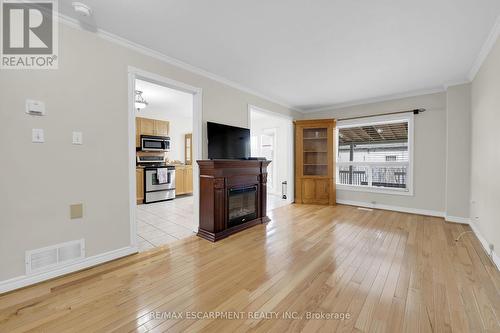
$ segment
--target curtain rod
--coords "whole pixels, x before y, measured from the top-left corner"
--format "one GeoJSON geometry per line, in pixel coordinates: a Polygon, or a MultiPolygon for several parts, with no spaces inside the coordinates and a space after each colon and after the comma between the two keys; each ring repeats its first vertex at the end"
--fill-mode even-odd
{"type": "Polygon", "coordinates": [[[426,109],[422,108],[417,108],[419,109],[415,109],[403,111],[390,112],[386,113],[371,115],[360,116],[344,118],[336,118],[336,120],[351,120],[356,119],[373,117],[380,116],[390,115],[406,113],[412,112],[413,114],[418,115],[418,114],[426,111],[426,109]]]}

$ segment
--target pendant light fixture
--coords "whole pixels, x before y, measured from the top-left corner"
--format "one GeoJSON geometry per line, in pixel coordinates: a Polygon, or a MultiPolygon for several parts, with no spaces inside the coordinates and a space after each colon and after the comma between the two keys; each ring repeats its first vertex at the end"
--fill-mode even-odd
{"type": "Polygon", "coordinates": [[[141,94],[144,92],[137,90],[135,92],[135,107],[138,111],[141,109],[145,108],[148,104],[148,103],[141,94]]]}

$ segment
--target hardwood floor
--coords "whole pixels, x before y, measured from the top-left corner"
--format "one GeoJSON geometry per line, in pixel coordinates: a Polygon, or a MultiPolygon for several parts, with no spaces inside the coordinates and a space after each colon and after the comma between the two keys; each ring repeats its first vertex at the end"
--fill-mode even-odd
{"type": "Polygon", "coordinates": [[[267,225],[260,225],[213,244],[193,236],[150,251],[128,257],[87,270],[0,296],[0,332],[92,332],[167,331],[240,332],[244,331],[273,332],[305,331],[348,332],[500,332],[500,274],[491,263],[473,234],[467,233],[456,243],[455,238],[464,231],[470,230],[469,226],[446,223],[442,219],[380,210],[366,211],[347,206],[326,207],[303,205],[290,205],[273,210],[270,214],[272,221],[267,225]],[[335,319],[305,318],[308,312],[326,316],[348,316],[343,320],[335,319]],[[240,319],[192,319],[187,317],[232,315],[240,319]],[[286,315],[303,319],[282,319],[286,315]]]}

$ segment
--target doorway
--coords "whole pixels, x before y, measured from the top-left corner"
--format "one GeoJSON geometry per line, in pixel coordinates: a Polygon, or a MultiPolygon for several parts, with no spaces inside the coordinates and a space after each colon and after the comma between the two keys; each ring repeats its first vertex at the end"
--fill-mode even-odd
{"type": "Polygon", "coordinates": [[[293,178],[293,125],[292,118],[287,116],[270,111],[251,105],[248,106],[249,117],[249,122],[251,133],[251,155],[254,157],[263,157],[272,161],[268,168],[267,188],[268,190],[268,209],[271,210],[292,203],[294,199],[293,178]]]}
{"type": "Polygon", "coordinates": [[[201,158],[201,112],[202,90],[152,73],[129,67],[128,73],[129,117],[129,128],[130,222],[131,244],[143,252],[157,246],[162,246],[183,238],[193,236],[198,227],[198,200],[199,196],[198,171],[195,161],[201,158]]]}

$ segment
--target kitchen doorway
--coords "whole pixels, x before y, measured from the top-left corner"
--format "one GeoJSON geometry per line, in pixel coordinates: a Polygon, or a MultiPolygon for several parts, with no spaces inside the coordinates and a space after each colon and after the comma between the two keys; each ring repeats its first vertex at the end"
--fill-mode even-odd
{"type": "Polygon", "coordinates": [[[146,251],[154,247],[167,245],[179,239],[193,236],[198,227],[198,200],[199,196],[198,169],[195,161],[201,158],[201,111],[202,93],[201,89],[151,73],[130,67],[128,71],[129,75],[128,87],[129,97],[129,136],[130,222],[131,244],[141,251],[146,251]]]}

